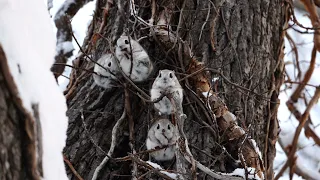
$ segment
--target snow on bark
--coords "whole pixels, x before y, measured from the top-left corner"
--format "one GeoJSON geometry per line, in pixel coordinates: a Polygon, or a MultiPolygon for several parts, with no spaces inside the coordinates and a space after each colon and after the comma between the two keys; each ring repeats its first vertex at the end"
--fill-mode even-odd
{"type": "Polygon", "coordinates": [[[50,67],[54,61],[55,49],[55,40],[49,15],[45,3],[41,0],[30,1],[20,0],[0,0],[0,42],[6,54],[8,60],[10,71],[18,88],[20,97],[23,101],[24,108],[32,113],[32,104],[39,104],[39,113],[41,122],[43,146],[43,165],[44,179],[67,179],[63,162],[62,154],[62,150],[65,145],[66,131],[68,121],[65,113],[67,108],[64,98],[57,85],[53,75],[50,71],[50,67]]]}

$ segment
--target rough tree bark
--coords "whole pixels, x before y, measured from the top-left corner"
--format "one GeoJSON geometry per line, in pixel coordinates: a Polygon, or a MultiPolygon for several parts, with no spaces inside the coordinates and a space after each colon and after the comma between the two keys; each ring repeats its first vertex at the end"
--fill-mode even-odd
{"type": "Polygon", "coordinates": [[[24,108],[15,83],[9,69],[7,59],[5,53],[0,44],[0,147],[1,151],[0,156],[0,179],[3,180],[22,179],[31,180],[40,180],[42,175],[42,148],[40,135],[41,135],[40,128],[40,123],[38,113],[38,107],[35,103],[33,106],[33,114],[31,114],[24,108]]]}
{"type": "MultiPolygon", "coordinates": [[[[238,123],[248,134],[247,138],[255,139],[262,154],[267,178],[272,179],[273,174],[272,165],[275,154],[275,143],[277,139],[278,127],[276,116],[279,90],[282,80],[283,61],[282,63],[283,37],[282,29],[285,23],[286,4],[279,0],[253,0],[245,1],[223,0],[199,1],[183,0],[166,3],[166,1],[155,1],[154,21],[161,17],[163,12],[172,16],[168,20],[173,34],[181,38],[175,42],[174,48],[166,49],[162,43],[158,41],[152,29],[147,27],[137,16],[148,22],[152,14],[152,1],[146,0],[130,1],[135,3],[136,16],[131,14],[132,4],[126,1],[98,0],[93,20],[90,26],[87,39],[82,46],[84,52],[74,62],[74,66],[79,69],[73,69],[69,86],[65,93],[67,98],[69,123],[67,144],[63,152],[79,174],[85,179],[91,179],[96,168],[100,163],[110,148],[112,128],[123,113],[124,105],[124,91],[122,87],[117,87],[110,90],[105,90],[93,85],[92,74],[81,69],[93,69],[93,63],[86,56],[91,56],[93,60],[97,60],[104,52],[113,52],[114,40],[125,31],[136,39],[142,38],[141,43],[155,64],[154,73],[148,82],[136,84],[147,93],[159,69],[174,69],[180,77],[184,77],[190,58],[181,55],[181,47],[186,45],[190,47],[190,51],[197,60],[204,62],[207,67],[218,70],[220,74],[211,73],[212,77],[221,77],[215,87],[219,97],[223,99],[230,112],[234,113],[237,117],[238,123]],[[183,60],[179,61],[182,56],[183,60]]],[[[225,165],[228,160],[227,154],[223,151],[222,146],[226,146],[227,150],[232,151],[232,143],[226,143],[222,135],[216,136],[219,132],[214,122],[207,122],[213,131],[201,123],[207,119],[202,109],[185,86],[185,81],[181,81],[185,88],[184,113],[188,116],[183,126],[194,158],[211,169],[220,172],[230,171],[229,166],[225,165]]],[[[134,124],[134,145],[137,152],[145,150],[145,142],[149,124],[151,120],[152,105],[146,103],[137,96],[134,88],[130,87],[130,102],[134,124]]],[[[131,161],[118,162],[111,159],[103,169],[98,179],[131,179],[131,161]]],[[[129,134],[128,121],[124,120],[118,132],[119,135],[113,157],[124,157],[131,151],[129,145],[129,134]]],[[[198,178],[213,179],[197,169],[198,178]]],[[[74,172],[67,168],[70,179],[75,179],[74,172]]],[[[236,158],[238,154],[230,154],[236,158]]],[[[145,159],[146,155],[140,157],[145,159]]]]}

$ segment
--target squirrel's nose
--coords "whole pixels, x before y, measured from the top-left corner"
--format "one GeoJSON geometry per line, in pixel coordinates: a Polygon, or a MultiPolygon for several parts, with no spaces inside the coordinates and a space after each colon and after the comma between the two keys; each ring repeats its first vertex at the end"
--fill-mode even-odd
{"type": "Polygon", "coordinates": [[[162,129],[163,134],[165,131],[165,129],[162,129]]]}

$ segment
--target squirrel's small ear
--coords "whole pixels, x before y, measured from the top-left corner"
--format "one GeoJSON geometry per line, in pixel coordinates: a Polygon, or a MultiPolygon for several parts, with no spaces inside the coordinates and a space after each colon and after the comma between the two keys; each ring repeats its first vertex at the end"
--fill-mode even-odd
{"type": "Polygon", "coordinates": [[[175,73],[175,70],[172,70],[173,73],[175,73]]]}

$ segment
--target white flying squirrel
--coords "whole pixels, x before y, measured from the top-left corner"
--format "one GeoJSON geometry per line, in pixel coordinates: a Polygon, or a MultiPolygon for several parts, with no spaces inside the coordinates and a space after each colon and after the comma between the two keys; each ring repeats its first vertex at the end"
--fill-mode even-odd
{"type": "Polygon", "coordinates": [[[121,36],[117,41],[115,54],[120,63],[120,66],[126,75],[130,77],[130,79],[136,82],[146,81],[153,69],[153,65],[147,53],[144,49],[139,43],[128,36],[121,36]]]}
{"type": "Polygon", "coordinates": [[[160,148],[167,146],[167,147],[150,153],[151,157],[158,161],[165,161],[173,159],[175,155],[175,145],[177,138],[176,129],[174,125],[167,119],[160,119],[153,123],[151,127],[148,132],[148,136],[146,140],[146,146],[148,150],[160,148]]]}
{"type": "Polygon", "coordinates": [[[112,87],[113,85],[113,83],[116,78],[114,75],[116,75],[119,71],[118,66],[117,66],[115,57],[111,54],[109,53],[101,56],[99,60],[96,62],[99,64],[95,64],[94,68],[94,72],[98,73],[97,74],[93,74],[93,78],[95,83],[98,85],[107,89],[112,87]],[[100,67],[103,66],[104,68],[100,67]]]}
{"type": "Polygon", "coordinates": [[[166,70],[160,70],[158,75],[153,84],[150,92],[152,101],[156,100],[164,94],[171,94],[174,98],[169,100],[166,96],[162,98],[163,99],[158,102],[154,103],[154,107],[162,114],[170,115],[176,112],[175,102],[182,106],[183,96],[183,90],[176,76],[175,75],[174,71],[165,69],[166,70]],[[173,101],[177,98],[178,102],[173,101]]]}

